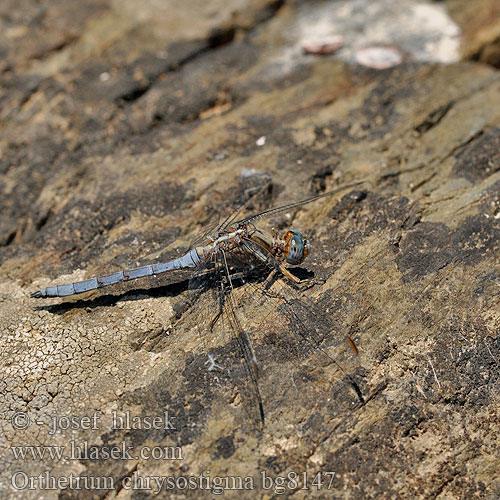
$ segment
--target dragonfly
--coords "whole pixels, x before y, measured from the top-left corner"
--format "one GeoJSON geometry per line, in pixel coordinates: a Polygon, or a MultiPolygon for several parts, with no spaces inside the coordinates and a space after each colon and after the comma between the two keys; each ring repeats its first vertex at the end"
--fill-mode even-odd
{"type": "MultiPolygon", "coordinates": [[[[297,287],[310,280],[298,278],[292,268],[301,264],[311,252],[311,243],[299,230],[291,229],[281,234],[274,230],[267,231],[259,227],[258,221],[282,212],[288,211],[361,185],[366,181],[359,181],[304,199],[266,210],[238,219],[252,198],[243,203],[212,232],[204,235],[205,243],[193,247],[181,256],[162,263],[154,263],[76,282],[49,286],[30,294],[34,298],[66,297],[145,277],[188,270],[191,276],[189,288],[205,294],[205,299],[199,302],[198,309],[205,309],[204,314],[199,316],[197,327],[205,330],[212,336],[218,327],[226,331],[239,355],[234,358],[230,368],[219,362],[209,353],[209,370],[224,369],[230,374],[241,393],[250,401],[247,405],[253,420],[263,424],[265,419],[264,409],[258,383],[259,373],[257,358],[247,329],[240,318],[241,301],[260,300],[262,305],[269,304],[284,318],[291,329],[312,349],[319,350],[344,373],[361,403],[365,401],[356,382],[321,345],[322,340],[313,329],[307,326],[303,318],[312,314],[311,307],[297,292],[297,287]],[[274,290],[277,281],[285,281],[288,286],[274,290]],[[249,292],[245,294],[237,293],[240,287],[249,287],[249,292]]],[[[357,350],[350,338],[345,337],[355,354],[357,350]]]]}

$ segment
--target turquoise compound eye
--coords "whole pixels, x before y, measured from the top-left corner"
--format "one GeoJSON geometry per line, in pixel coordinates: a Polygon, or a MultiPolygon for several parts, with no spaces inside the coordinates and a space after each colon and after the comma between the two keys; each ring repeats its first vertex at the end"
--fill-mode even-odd
{"type": "Polygon", "coordinates": [[[311,246],[308,240],[304,239],[302,235],[299,231],[295,230],[290,230],[291,236],[288,243],[288,252],[286,256],[287,263],[294,265],[298,265],[303,261],[310,251],[311,246]]]}

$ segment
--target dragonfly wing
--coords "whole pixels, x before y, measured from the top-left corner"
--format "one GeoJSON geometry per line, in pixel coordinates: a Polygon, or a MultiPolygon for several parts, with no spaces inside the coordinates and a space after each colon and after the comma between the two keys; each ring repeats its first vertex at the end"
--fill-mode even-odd
{"type": "Polygon", "coordinates": [[[300,207],[322,198],[329,197],[342,191],[365,184],[366,180],[357,182],[342,186],[334,190],[301,200],[266,210],[256,214],[251,215],[235,222],[235,224],[246,223],[250,223],[262,218],[269,217],[278,213],[300,207]]]}
{"type": "Polygon", "coordinates": [[[240,218],[251,209],[255,210],[255,207],[263,204],[267,204],[269,195],[272,190],[272,179],[270,175],[262,173],[244,177],[235,200],[233,204],[234,208],[221,222],[219,213],[218,222],[212,223],[204,228],[201,234],[191,240],[190,245],[190,249],[199,246],[202,242],[206,242],[208,238],[217,234],[228,228],[236,219],[240,218]]]}
{"type": "MultiPolygon", "coordinates": [[[[289,285],[285,279],[280,278],[270,286],[264,282],[250,282],[243,286],[238,300],[244,304],[244,315],[252,325],[244,324],[245,328],[253,333],[256,343],[257,358],[267,371],[267,365],[276,365],[276,372],[281,371],[285,379],[293,379],[300,372],[305,381],[316,370],[324,370],[332,373],[330,394],[340,395],[351,404],[356,402],[363,404],[364,399],[355,374],[359,369],[359,361],[349,343],[348,339],[351,333],[350,326],[335,324],[332,314],[320,308],[293,285],[289,285]]],[[[279,400],[277,393],[278,382],[275,377],[272,381],[261,381],[261,387],[269,386],[275,397],[279,400]]],[[[284,382],[284,390],[288,390],[292,384],[284,382]]],[[[359,322],[354,317],[352,327],[355,328],[359,322]]],[[[312,389],[305,384],[304,390],[312,389]]]]}
{"type": "Polygon", "coordinates": [[[350,372],[352,367],[357,365],[357,349],[347,331],[343,332],[324,315],[318,311],[318,307],[311,301],[304,298],[293,297],[288,298],[282,295],[278,300],[282,302],[278,307],[278,312],[286,319],[289,329],[302,345],[306,354],[316,352],[324,358],[326,362],[333,364],[341,373],[344,381],[352,388],[361,404],[365,403],[362,392],[354,377],[350,372]]]}
{"type": "Polygon", "coordinates": [[[238,304],[235,298],[235,294],[231,292],[226,297],[224,302],[222,319],[226,322],[232,334],[232,338],[229,344],[230,350],[236,355],[231,357],[231,362],[228,361],[228,366],[231,373],[232,379],[240,394],[242,399],[242,403],[246,413],[252,423],[259,426],[263,425],[265,420],[262,399],[258,383],[258,366],[251,339],[248,331],[243,328],[239,319],[238,304]]]}
{"type": "Polygon", "coordinates": [[[263,407],[258,385],[256,361],[248,333],[243,330],[239,317],[238,306],[230,286],[231,280],[227,274],[228,269],[219,261],[214,270],[196,273],[189,282],[190,294],[188,305],[182,313],[175,329],[179,335],[196,335],[197,354],[205,358],[205,368],[200,375],[203,389],[198,396],[206,401],[216,399],[215,393],[226,385],[233,385],[239,395],[245,416],[253,428],[261,428],[264,418],[263,407]]]}

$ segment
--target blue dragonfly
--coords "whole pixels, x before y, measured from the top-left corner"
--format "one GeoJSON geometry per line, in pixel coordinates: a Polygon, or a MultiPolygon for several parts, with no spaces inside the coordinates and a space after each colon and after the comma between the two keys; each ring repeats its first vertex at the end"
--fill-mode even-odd
{"type": "MultiPolygon", "coordinates": [[[[321,352],[328,361],[335,364],[343,373],[347,382],[353,389],[360,402],[364,402],[363,396],[356,382],[322,346],[323,339],[305,318],[315,314],[312,303],[299,296],[298,289],[307,281],[296,276],[289,266],[299,266],[311,252],[311,243],[295,228],[280,234],[273,230],[269,232],[259,227],[259,221],[279,213],[291,210],[363,184],[362,180],[336,189],[238,219],[248,202],[244,204],[229,216],[210,234],[205,235],[206,241],[198,246],[194,246],[181,256],[162,263],[154,263],[77,282],[50,286],[34,292],[31,296],[35,298],[66,297],[145,277],[169,273],[175,274],[187,270],[191,276],[189,287],[203,296],[196,305],[197,310],[201,311],[197,323],[202,335],[215,336],[222,330],[232,345],[231,349],[233,356],[224,362],[218,361],[209,353],[210,370],[223,369],[229,373],[244,400],[245,409],[254,422],[262,425],[266,419],[258,382],[259,378],[258,364],[249,333],[252,327],[244,327],[241,315],[242,309],[252,302],[261,310],[272,310],[309,349],[321,352]]],[[[346,337],[353,350],[357,350],[350,338],[346,337]]]]}

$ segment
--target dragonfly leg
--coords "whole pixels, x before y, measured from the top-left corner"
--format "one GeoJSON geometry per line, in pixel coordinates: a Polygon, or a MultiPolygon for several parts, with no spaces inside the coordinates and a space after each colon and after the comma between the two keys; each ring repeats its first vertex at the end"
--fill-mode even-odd
{"type": "Polygon", "coordinates": [[[273,269],[269,274],[265,280],[264,283],[264,290],[266,290],[270,289],[273,283],[275,282],[277,273],[275,269],[273,269]]]}
{"type": "Polygon", "coordinates": [[[305,279],[301,279],[297,277],[282,265],[280,265],[279,268],[283,275],[295,282],[296,284],[305,285],[305,287],[300,289],[306,290],[317,284],[323,284],[327,281],[324,279],[311,278],[305,279]]]}
{"type": "Polygon", "coordinates": [[[293,274],[287,269],[282,265],[280,265],[279,268],[283,275],[290,279],[296,283],[302,283],[300,282],[304,281],[297,277],[293,274]]]}

